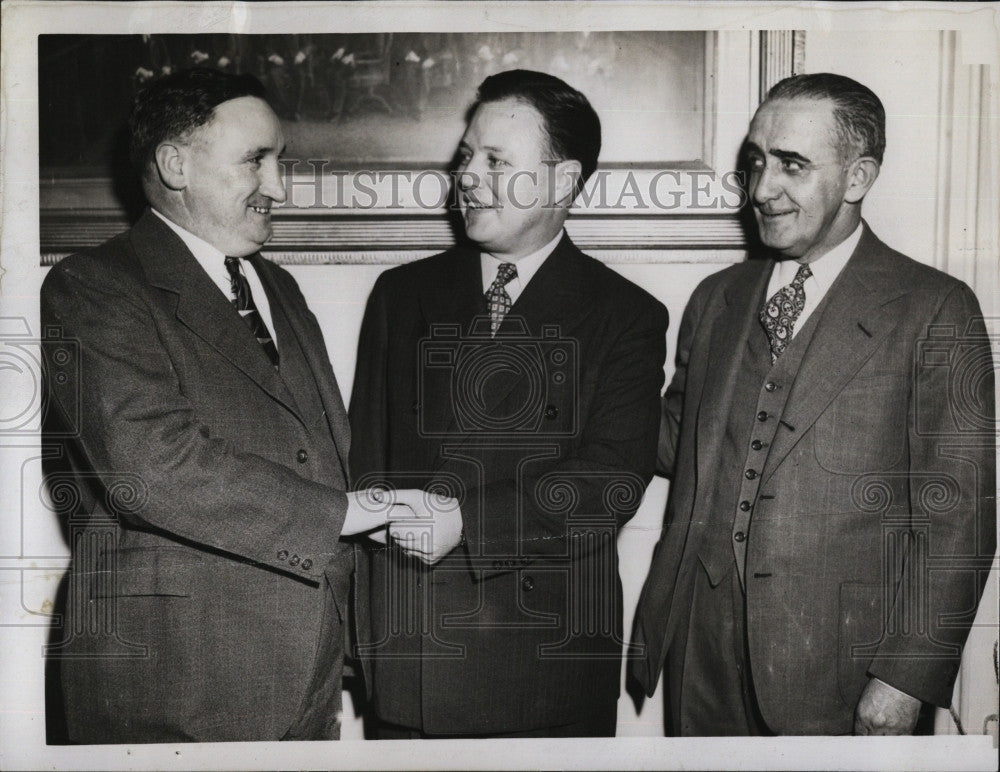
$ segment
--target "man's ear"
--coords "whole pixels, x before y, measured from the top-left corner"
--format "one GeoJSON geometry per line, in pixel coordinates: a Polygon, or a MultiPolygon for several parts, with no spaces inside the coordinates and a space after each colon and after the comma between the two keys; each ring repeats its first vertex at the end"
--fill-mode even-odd
{"type": "Polygon", "coordinates": [[[569,159],[558,162],[553,169],[554,174],[552,187],[554,204],[567,206],[571,205],[576,196],[578,189],[578,183],[582,176],[582,166],[578,160],[569,159]]]}
{"type": "Polygon", "coordinates": [[[871,188],[880,173],[880,164],[872,157],[862,157],[852,162],[848,172],[848,186],[844,196],[845,201],[852,204],[860,202],[871,188]]]}
{"type": "Polygon", "coordinates": [[[154,156],[158,175],[165,186],[172,190],[183,190],[187,184],[185,173],[185,155],[182,147],[172,143],[164,142],[157,147],[154,156]]]}

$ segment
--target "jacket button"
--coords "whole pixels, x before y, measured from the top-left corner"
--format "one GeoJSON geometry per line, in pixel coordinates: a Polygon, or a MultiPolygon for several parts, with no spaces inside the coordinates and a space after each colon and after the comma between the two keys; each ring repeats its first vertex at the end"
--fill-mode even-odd
{"type": "Polygon", "coordinates": [[[752,469],[748,469],[745,473],[745,477],[750,480],[754,480],[757,476],[757,472],[752,469]]]}
{"type": "Polygon", "coordinates": [[[746,538],[745,532],[739,531],[734,534],[735,541],[739,542],[743,542],[746,538]]]}
{"type": "Polygon", "coordinates": [[[751,508],[750,502],[746,500],[740,501],[739,508],[740,510],[746,512],[751,508]]]}
{"type": "Polygon", "coordinates": [[[767,421],[768,415],[766,411],[760,411],[757,415],[757,420],[763,422],[767,421]]]}
{"type": "Polygon", "coordinates": [[[752,449],[754,450],[758,450],[758,451],[762,449],[763,445],[762,441],[758,440],[754,440],[751,444],[752,449]]]}
{"type": "Polygon", "coordinates": [[[549,420],[553,420],[557,418],[559,414],[559,410],[556,406],[552,405],[547,405],[544,412],[545,418],[549,420]]]}
{"type": "Polygon", "coordinates": [[[277,560],[283,561],[287,559],[289,554],[287,550],[280,550],[277,554],[277,560]]]}
{"type": "Polygon", "coordinates": [[[414,401],[411,406],[411,410],[414,414],[418,414],[419,412],[419,403],[416,401],[414,401]]]}
{"type": "Polygon", "coordinates": [[[288,561],[291,566],[296,566],[299,564],[300,560],[299,556],[295,555],[292,555],[290,559],[288,561]]]}
{"type": "Polygon", "coordinates": [[[533,578],[529,576],[527,576],[522,579],[521,584],[522,589],[526,592],[532,591],[535,585],[533,578]]]}
{"type": "Polygon", "coordinates": [[[773,382],[767,382],[764,387],[766,391],[771,392],[773,392],[777,387],[775,383],[773,382]]]}
{"type": "Polygon", "coordinates": [[[300,463],[306,463],[309,457],[307,451],[303,449],[299,449],[296,455],[297,461],[300,463]]]}
{"type": "Polygon", "coordinates": [[[309,571],[313,565],[313,561],[310,559],[304,559],[301,564],[301,568],[305,571],[309,571]]]}

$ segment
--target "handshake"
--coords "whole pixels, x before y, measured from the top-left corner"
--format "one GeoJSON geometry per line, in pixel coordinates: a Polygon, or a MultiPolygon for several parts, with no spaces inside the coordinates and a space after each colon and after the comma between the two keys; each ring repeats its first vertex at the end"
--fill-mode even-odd
{"type": "Polygon", "coordinates": [[[408,554],[428,564],[437,563],[461,542],[463,526],[460,507],[457,499],[437,493],[414,489],[393,490],[382,488],[371,488],[347,493],[348,506],[341,536],[365,534],[375,541],[383,543],[390,537],[408,554]]]}

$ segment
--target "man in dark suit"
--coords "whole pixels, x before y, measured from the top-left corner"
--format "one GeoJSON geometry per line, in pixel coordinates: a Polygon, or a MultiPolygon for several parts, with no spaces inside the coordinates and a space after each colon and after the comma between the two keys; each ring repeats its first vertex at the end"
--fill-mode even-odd
{"type": "Polygon", "coordinates": [[[257,252],[271,236],[271,206],[286,199],[278,158],[284,147],[280,126],[255,78],[196,68],[165,77],[138,94],[130,121],[132,150],[150,206],[131,230],[86,253],[64,259],[47,276],[41,292],[41,319],[47,332],[48,386],[57,425],[74,436],[67,445],[79,506],[69,517],[85,524],[74,535],[63,638],[48,650],[60,661],[69,739],[86,743],[306,739],[337,738],[344,632],[353,550],[338,538],[378,527],[407,507],[376,506],[365,492],[348,494],[349,423],[317,323],[292,277],[257,252]]]}
{"type": "Polygon", "coordinates": [[[516,69],[484,80],[459,149],[457,184],[466,235],[473,243],[381,274],[371,295],[362,329],[351,413],[357,440],[350,455],[359,483],[419,487],[451,498],[461,514],[464,541],[432,569],[389,548],[371,553],[368,578],[371,618],[359,653],[370,674],[379,737],[614,735],[623,643],[616,532],[634,514],[653,471],[667,319],[664,307],[640,288],[577,249],[563,230],[569,204],[595,167],[600,146],[600,121],[583,95],[555,77],[516,69]]]}
{"type": "Polygon", "coordinates": [[[805,734],[904,734],[913,731],[922,703],[949,706],[954,678],[995,548],[993,365],[979,306],[968,286],[886,247],[861,218],[861,203],[879,173],[885,142],[885,109],[871,90],[841,75],[817,74],[787,78],[772,89],[751,123],[746,146],[750,172],[749,191],[767,257],[731,267],[703,281],[689,302],[680,330],[675,374],[664,397],[659,462],[672,481],[665,527],[637,611],[634,642],[645,647],[630,669],[651,695],[664,662],[673,731],[682,735],[805,734]]]}

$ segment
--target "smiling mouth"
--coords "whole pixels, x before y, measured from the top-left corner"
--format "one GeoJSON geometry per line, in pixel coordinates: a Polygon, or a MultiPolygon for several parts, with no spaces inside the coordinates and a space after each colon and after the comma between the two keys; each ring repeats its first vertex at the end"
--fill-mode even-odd
{"type": "Polygon", "coordinates": [[[259,214],[264,215],[270,215],[270,207],[258,206],[251,205],[249,208],[259,214]]]}
{"type": "Polygon", "coordinates": [[[499,206],[485,204],[468,198],[464,199],[464,204],[467,210],[473,211],[490,210],[499,209],[499,206]]]}
{"type": "Polygon", "coordinates": [[[794,213],[794,210],[783,211],[779,212],[766,211],[758,208],[758,211],[763,218],[772,219],[789,215],[794,213]]]}

